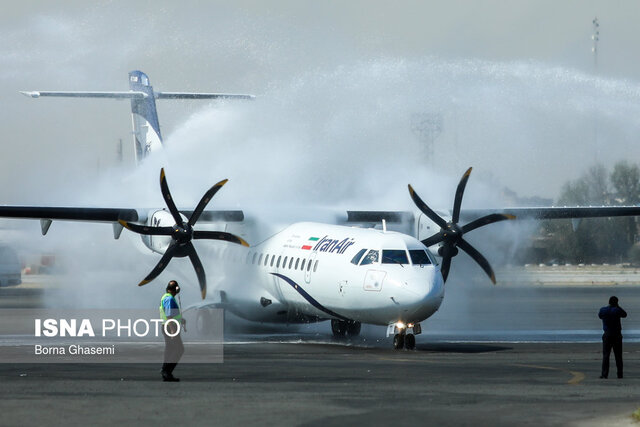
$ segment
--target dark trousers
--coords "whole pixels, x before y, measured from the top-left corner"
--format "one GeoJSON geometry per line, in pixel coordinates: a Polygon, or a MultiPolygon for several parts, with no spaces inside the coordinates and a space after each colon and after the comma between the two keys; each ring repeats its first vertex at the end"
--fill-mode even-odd
{"type": "Polygon", "coordinates": [[[622,335],[618,333],[612,334],[605,333],[602,337],[603,343],[603,355],[601,376],[607,378],[609,373],[610,355],[612,348],[614,353],[617,370],[617,375],[620,379],[623,375],[622,345],[622,335]]]}
{"type": "MultiPolygon", "coordinates": [[[[167,335],[163,328],[163,333],[165,342],[164,361],[162,368],[162,372],[163,376],[171,376],[180,359],[184,352],[184,346],[180,334],[173,337],[167,335]]],[[[173,334],[173,330],[169,332],[173,334]]]]}

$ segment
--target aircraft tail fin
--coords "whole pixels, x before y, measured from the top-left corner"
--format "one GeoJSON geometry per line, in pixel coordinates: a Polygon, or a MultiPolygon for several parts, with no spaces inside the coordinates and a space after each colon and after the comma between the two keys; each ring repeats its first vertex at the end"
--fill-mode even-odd
{"type": "Polygon", "coordinates": [[[131,108],[135,153],[137,162],[139,162],[153,152],[162,149],[162,139],[153,88],[150,84],[148,76],[144,73],[138,70],[129,72],[129,87],[132,92],[143,92],[146,96],[142,98],[131,98],[131,108]]]}
{"type": "Polygon", "coordinates": [[[156,99],[254,99],[253,95],[216,93],[165,92],[155,92],[150,84],[148,76],[142,71],[137,70],[129,72],[129,91],[21,91],[24,95],[34,98],[45,97],[67,97],[130,99],[131,107],[136,163],[140,162],[151,153],[162,149],[162,138],[156,106],[156,99]]]}

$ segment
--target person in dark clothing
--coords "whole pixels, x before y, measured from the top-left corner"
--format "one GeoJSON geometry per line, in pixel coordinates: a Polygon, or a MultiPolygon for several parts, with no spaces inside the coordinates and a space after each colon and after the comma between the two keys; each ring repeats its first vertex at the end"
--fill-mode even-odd
{"type": "Polygon", "coordinates": [[[618,304],[618,298],[612,295],[609,300],[609,305],[601,308],[598,315],[602,320],[604,333],[602,337],[603,343],[603,357],[601,374],[600,378],[606,379],[608,377],[609,369],[610,353],[613,348],[615,358],[618,378],[623,378],[622,342],[621,325],[620,318],[627,318],[627,313],[618,304]]]}

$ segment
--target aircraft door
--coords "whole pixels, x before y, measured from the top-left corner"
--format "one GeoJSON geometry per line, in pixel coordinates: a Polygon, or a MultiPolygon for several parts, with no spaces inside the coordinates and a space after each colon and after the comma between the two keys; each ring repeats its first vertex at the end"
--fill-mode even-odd
{"type": "MultiPolygon", "coordinates": [[[[277,258],[277,262],[274,269],[277,273],[282,274],[288,276],[286,269],[285,264],[288,263],[289,258],[284,251],[281,251],[277,258]]],[[[279,279],[274,276],[275,281],[275,285],[277,296],[282,300],[284,300],[283,291],[282,287],[287,285],[283,285],[283,281],[279,279]]]]}
{"type": "Polygon", "coordinates": [[[313,272],[314,264],[316,259],[317,253],[316,251],[312,252],[308,259],[308,261],[305,267],[305,281],[308,285],[309,284],[311,280],[311,275],[313,272]]]}

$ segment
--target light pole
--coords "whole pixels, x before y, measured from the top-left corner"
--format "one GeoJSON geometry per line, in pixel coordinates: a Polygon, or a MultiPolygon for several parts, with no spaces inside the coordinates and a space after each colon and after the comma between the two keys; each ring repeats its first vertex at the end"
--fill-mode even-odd
{"type": "Polygon", "coordinates": [[[597,73],[597,61],[598,53],[599,31],[599,22],[597,17],[595,17],[592,22],[593,26],[592,40],[593,42],[592,49],[594,61],[594,69],[597,73]]]}
{"type": "MultiPolygon", "coordinates": [[[[592,39],[592,50],[594,62],[594,75],[597,75],[598,67],[598,53],[599,31],[599,22],[597,17],[595,17],[592,22],[593,26],[592,39]]],[[[598,142],[598,114],[597,109],[594,109],[594,142],[595,146],[596,162],[601,161],[600,156],[600,148],[598,142]]]]}

